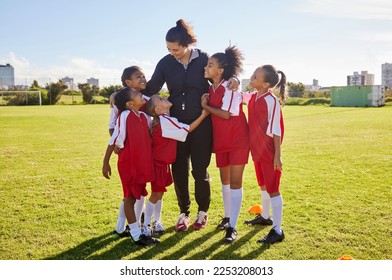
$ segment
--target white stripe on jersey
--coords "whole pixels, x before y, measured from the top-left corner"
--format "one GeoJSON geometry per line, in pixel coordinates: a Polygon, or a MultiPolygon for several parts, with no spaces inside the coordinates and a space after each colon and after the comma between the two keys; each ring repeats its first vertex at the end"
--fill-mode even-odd
{"type": "Polygon", "coordinates": [[[162,132],[162,137],[168,138],[183,142],[185,141],[187,136],[189,132],[189,125],[180,122],[175,118],[165,114],[159,116],[162,132]]]}

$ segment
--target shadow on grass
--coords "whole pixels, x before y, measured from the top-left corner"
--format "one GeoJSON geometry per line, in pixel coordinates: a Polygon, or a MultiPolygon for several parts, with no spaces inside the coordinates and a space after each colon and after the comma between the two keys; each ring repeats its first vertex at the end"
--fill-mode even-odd
{"type": "Polygon", "coordinates": [[[201,246],[206,242],[218,234],[223,237],[204,250],[185,258],[188,260],[203,260],[210,259],[223,260],[228,259],[233,260],[245,260],[256,259],[269,247],[264,245],[256,244],[253,251],[242,257],[237,253],[242,246],[250,241],[255,235],[260,232],[259,228],[253,229],[244,236],[239,235],[237,240],[231,244],[224,244],[224,231],[217,230],[203,234],[190,242],[186,243],[180,247],[180,240],[186,237],[187,232],[175,232],[174,227],[167,229],[166,234],[172,235],[156,246],[142,247],[134,244],[131,238],[124,238],[120,239],[111,232],[88,240],[80,244],[75,247],[56,255],[45,258],[45,260],[116,260],[126,258],[130,253],[139,251],[139,255],[131,259],[145,260],[154,259],[157,255],[162,254],[162,260],[179,260],[191,252],[196,248],[201,246]],[[173,249],[173,245],[177,247],[175,251],[168,255],[164,253],[173,249]],[[110,249],[104,249],[114,243],[110,249]],[[213,253],[219,250],[221,250],[217,253],[213,253]]]}
{"type": "MultiPolygon", "coordinates": [[[[113,236],[113,231],[95,238],[90,239],[80,244],[73,248],[59,254],[45,258],[43,260],[81,260],[92,259],[91,255],[104,248],[111,243],[119,240],[113,236]]],[[[119,252],[120,254],[120,249],[119,252]]]]}

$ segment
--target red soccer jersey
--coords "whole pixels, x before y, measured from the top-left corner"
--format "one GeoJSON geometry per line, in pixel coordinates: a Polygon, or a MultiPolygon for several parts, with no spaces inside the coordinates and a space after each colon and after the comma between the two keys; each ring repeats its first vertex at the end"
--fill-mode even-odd
{"type": "Polygon", "coordinates": [[[140,112],[137,114],[132,111],[127,110],[127,111],[122,112],[117,121],[117,128],[113,134],[111,141],[114,141],[119,147],[123,146],[118,157],[118,170],[123,186],[130,186],[134,184],[141,184],[153,181],[154,179],[154,171],[152,158],[151,139],[149,134],[148,123],[146,115],[140,112]]]}
{"type": "Polygon", "coordinates": [[[232,151],[249,148],[248,127],[245,115],[242,109],[242,98],[240,93],[229,90],[226,88],[227,82],[223,80],[219,86],[215,89],[212,85],[209,89],[209,100],[208,104],[212,107],[221,109],[231,113],[230,119],[224,119],[212,114],[211,115],[213,130],[213,152],[218,153],[230,152],[232,151]]]}
{"type": "Polygon", "coordinates": [[[249,134],[251,154],[254,161],[259,162],[263,161],[273,163],[275,149],[273,139],[273,135],[277,135],[281,137],[281,141],[283,141],[284,129],[283,116],[278,98],[269,91],[261,96],[257,94],[253,94],[248,104],[248,116],[249,134]]]}
{"type": "Polygon", "coordinates": [[[155,161],[166,164],[170,164],[174,162],[176,158],[176,154],[177,140],[184,142],[188,134],[189,130],[189,125],[181,123],[175,118],[169,116],[169,115],[164,114],[159,116],[160,122],[153,128],[152,135],[152,143],[153,157],[155,161]]]}

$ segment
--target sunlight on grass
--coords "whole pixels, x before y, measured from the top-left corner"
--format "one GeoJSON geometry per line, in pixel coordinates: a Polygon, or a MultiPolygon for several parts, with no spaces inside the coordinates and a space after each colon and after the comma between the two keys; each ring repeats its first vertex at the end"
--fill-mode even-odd
{"type": "MultiPolygon", "coordinates": [[[[244,180],[244,199],[238,225],[239,238],[229,246],[223,243],[224,232],[214,230],[223,213],[219,175],[213,156],[209,170],[212,180],[212,200],[207,228],[201,231],[175,232],[174,226],[179,214],[173,185],[164,196],[163,221],[167,230],[158,246],[147,248],[139,248],[128,239],[116,239],[112,234],[122,193],[114,156],[111,162],[113,173],[110,181],[101,176],[101,165],[108,138],[107,124],[109,116],[109,105],[87,105],[81,106],[0,107],[0,200],[2,206],[0,210],[0,259],[272,259],[325,259],[336,259],[345,254],[351,255],[356,259],[392,259],[392,229],[391,201],[392,195],[392,130],[389,122],[392,118],[392,107],[372,108],[337,108],[322,106],[285,106],[284,110],[286,131],[282,149],[284,168],[281,187],[284,203],[283,227],[287,236],[284,242],[268,247],[261,246],[255,242],[269,231],[269,227],[251,227],[244,225],[243,221],[253,217],[245,211],[252,205],[260,202],[260,193],[256,183],[252,162],[246,166],[244,180]]],[[[190,188],[192,193],[191,218],[196,218],[196,204],[193,197],[193,184],[190,188]]]]}

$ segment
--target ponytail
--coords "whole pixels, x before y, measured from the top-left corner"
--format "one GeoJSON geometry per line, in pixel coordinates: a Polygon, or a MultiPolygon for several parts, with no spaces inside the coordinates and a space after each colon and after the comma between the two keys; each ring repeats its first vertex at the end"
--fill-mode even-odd
{"type": "Polygon", "coordinates": [[[282,71],[278,70],[273,66],[271,65],[264,65],[260,68],[264,71],[264,78],[265,82],[269,83],[271,87],[271,88],[278,87],[279,89],[279,93],[282,104],[283,106],[287,97],[286,92],[286,83],[287,81],[286,76],[282,71]],[[279,74],[281,75],[280,80],[279,78],[279,74]]]}
{"type": "Polygon", "coordinates": [[[188,45],[195,44],[197,41],[196,37],[193,31],[191,26],[188,24],[182,19],[181,19],[176,22],[176,26],[171,28],[167,33],[166,36],[166,41],[169,42],[175,42],[182,46],[187,47],[188,45]]]}
{"type": "Polygon", "coordinates": [[[279,87],[279,92],[282,104],[283,105],[285,104],[286,98],[287,97],[286,92],[286,85],[287,79],[286,81],[286,76],[282,71],[278,70],[277,73],[281,75],[280,81],[279,82],[277,86],[279,87]]]}
{"type": "Polygon", "coordinates": [[[241,52],[235,46],[231,46],[227,48],[226,48],[224,53],[217,53],[211,56],[212,57],[216,59],[220,67],[224,69],[222,76],[223,79],[227,80],[234,76],[238,76],[243,70],[242,66],[242,62],[244,58],[241,52]]]}

